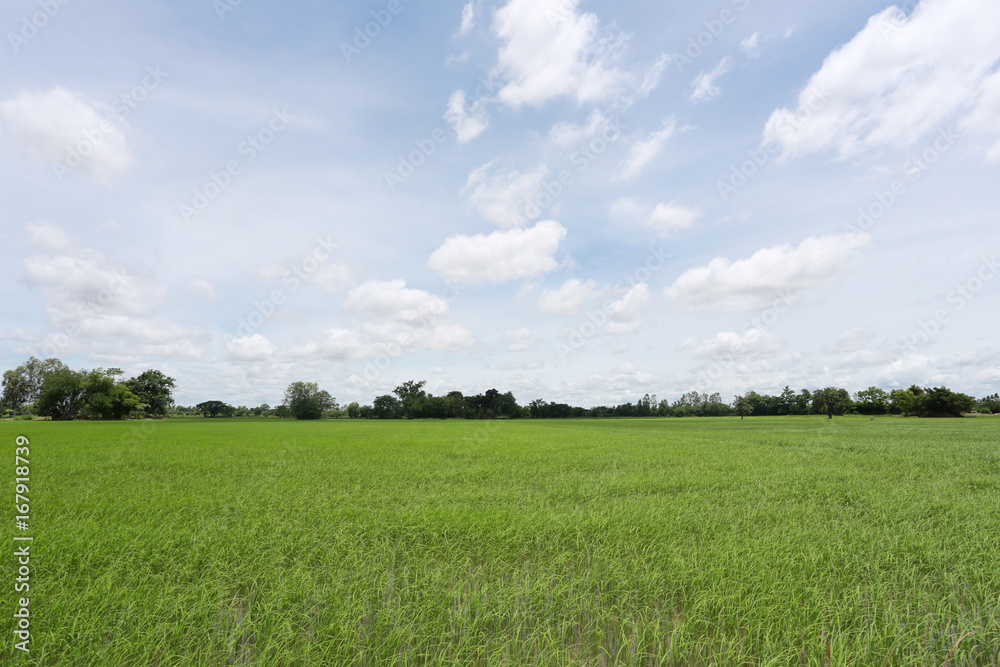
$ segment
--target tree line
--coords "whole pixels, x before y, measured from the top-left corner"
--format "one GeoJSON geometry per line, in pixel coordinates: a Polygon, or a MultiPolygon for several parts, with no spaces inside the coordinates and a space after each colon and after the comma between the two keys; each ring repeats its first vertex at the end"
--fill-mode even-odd
{"type": "Polygon", "coordinates": [[[376,397],[369,406],[354,402],[341,406],[328,391],[320,389],[317,383],[294,382],[286,389],[282,402],[278,406],[236,407],[220,400],[209,400],[190,407],[176,406],[172,394],[176,381],[153,368],[127,380],[119,368],[74,371],[57,359],[38,360],[32,356],[25,364],[4,373],[0,408],[7,417],[34,415],[58,420],[152,418],[175,416],[320,419],[325,418],[382,419],[468,419],[658,417],[694,417],[812,415],[836,416],[847,414],[934,417],[960,416],[972,412],[1000,414],[1000,394],[979,399],[941,387],[925,388],[917,386],[889,391],[873,386],[852,395],[844,388],[802,389],[797,392],[786,386],[778,396],[749,391],[726,402],[719,393],[688,392],[673,402],[647,394],[634,403],[585,408],[538,398],[521,407],[512,393],[491,389],[479,394],[465,395],[459,390],[436,396],[425,391],[426,381],[406,380],[390,393],[376,397]]]}
{"type": "Polygon", "coordinates": [[[176,381],[157,370],[150,369],[135,377],[124,379],[122,369],[116,368],[74,371],[58,359],[51,358],[44,361],[31,357],[26,363],[3,374],[3,392],[0,398],[0,407],[6,416],[35,415],[58,420],[68,420],[80,418],[95,419],[157,418],[166,417],[173,403],[172,392],[176,381]]]}
{"type": "Polygon", "coordinates": [[[634,403],[587,408],[537,399],[524,406],[519,405],[511,392],[501,393],[495,388],[469,397],[457,390],[436,396],[423,390],[426,380],[402,382],[392,393],[376,397],[369,406],[354,402],[342,406],[314,383],[293,383],[286,391],[284,403],[274,409],[265,404],[256,408],[225,406],[224,411],[213,415],[205,412],[202,404],[195,407],[206,416],[291,417],[299,419],[337,418],[372,419],[463,419],[669,417],[824,415],[829,418],[847,414],[934,417],[959,417],[972,411],[1000,415],[1000,396],[994,395],[980,400],[942,387],[924,389],[916,385],[888,392],[874,386],[852,395],[845,389],[830,387],[813,391],[806,389],[796,392],[787,387],[778,395],[773,396],[752,391],[724,403],[719,393],[688,392],[673,402],[648,394],[634,403]]]}

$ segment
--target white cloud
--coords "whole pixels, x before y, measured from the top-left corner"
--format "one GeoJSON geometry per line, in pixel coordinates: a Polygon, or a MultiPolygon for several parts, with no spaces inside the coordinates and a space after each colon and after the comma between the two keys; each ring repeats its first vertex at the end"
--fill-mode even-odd
{"type": "Polygon", "coordinates": [[[760,33],[756,32],[740,42],[740,47],[749,58],[757,58],[759,55],[759,39],[760,33]]]}
{"type": "Polygon", "coordinates": [[[71,316],[82,311],[102,313],[133,315],[150,313],[151,309],[162,302],[166,295],[165,287],[106,256],[89,250],[82,249],[71,254],[33,256],[23,259],[26,285],[43,291],[49,301],[49,310],[58,319],[71,316]]]}
{"type": "Polygon", "coordinates": [[[256,333],[250,336],[231,340],[227,344],[227,355],[230,360],[241,362],[262,362],[270,360],[274,352],[274,345],[266,338],[256,333]]]}
{"type": "Polygon", "coordinates": [[[646,318],[646,314],[651,296],[648,284],[644,283],[638,283],[626,291],[620,299],[612,303],[608,309],[610,319],[604,330],[608,334],[617,335],[633,333],[640,329],[646,318]]]}
{"type": "Polygon", "coordinates": [[[538,311],[549,314],[572,315],[578,313],[581,306],[586,302],[598,297],[602,291],[594,280],[582,282],[578,279],[570,279],[557,289],[553,290],[546,290],[542,293],[537,302],[538,311]]]}
{"type": "Polygon", "coordinates": [[[660,78],[664,69],[669,65],[672,59],[670,55],[662,54],[645,74],[638,91],[643,96],[647,96],[658,86],[660,78]]]}
{"type": "Polygon", "coordinates": [[[156,315],[155,311],[167,299],[167,288],[146,272],[124,264],[107,255],[83,248],[62,249],[62,242],[53,243],[52,239],[60,236],[61,230],[54,226],[29,226],[29,236],[34,237],[37,248],[55,252],[26,257],[23,261],[23,283],[41,293],[45,300],[45,310],[53,329],[52,340],[63,354],[117,355],[121,361],[155,356],[190,359],[201,357],[207,339],[156,315]]]}
{"type": "Polygon", "coordinates": [[[482,235],[449,237],[429,258],[428,267],[449,279],[464,283],[486,281],[497,283],[536,277],[556,269],[559,263],[552,257],[567,234],[566,229],[556,221],[542,221],[533,227],[521,230],[498,231],[486,236],[482,235]]]}
{"type": "Polygon", "coordinates": [[[8,141],[26,163],[32,166],[65,166],[56,172],[60,178],[73,168],[78,168],[100,185],[111,185],[136,162],[125,136],[129,128],[124,120],[114,115],[112,108],[60,87],[44,93],[23,92],[0,104],[0,114],[8,141]]]}
{"type": "Polygon", "coordinates": [[[468,195],[469,201],[481,214],[485,219],[502,227],[524,227],[532,217],[540,215],[534,204],[541,190],[548,169],[543,165],[530,172],[522,172],[506,169],[490,176],[496,161],[492,161],[472,171],[461,193],[468,195]]]}
{"type": "Polygon", "coordinates": [[[461,23],[458,34],[461,36],[467,34],[475,25],[475,11],[474,2],[469,2],[463,6],[461,23]]]}
{"type": "Polygon", "coordinates": [[[443,64],[449,67],[456,67],[465,63],[468,62],[471,57],[471,51],[466,50],[458,54],[452,54],[446,57],[443,64]]]}
{"type": "Polygon", "coordinates": [[[711,339],[702,341],[692,338],[686,339],[680,349],[693,349],[692,355],[697,359],[714,360],[728,359],[733,360],[772,358],[782,351],[786,345],[776,335],[753,327],[744,333],[730,332],[721,332],[711,339]]]}
{"type": "Polygon", "coordinates": [[[380,318],[411,323],[436,319],[448,314],[450,307],[442,298],[422,290],[406,288],[405,280],[369,281],[350,291],[344,306],[345,310],[356,312],[367,318],[380,318]]]}
{"type": "Polygon", "coordinates": [[[628,77],[610,64],[621,51],[621,42],[598,38],[599,20],[593,13],[578,14],[579,0],[511,0],[494,13],[494,30],[503,43],[499,53],[498,66],[509,82],[499,91],[499,99],[510,106],[537,105],[562,96],[573,96],[581,103],[600,101],[620,90],[628,77]]]}
{"type": "Polygon", "coordinates": [[[49,253],[61,253],[69,251],[72,244],[72,240],[69,234],[51,222],[42,220],[25,225],[25,231],[30,247],[38,251],[49,253]]]}
{"type": "Polygon", "coordinates": [[[549,134],[549,140],[555,145],[561,148],[566,148],[578,145],[589,140],[593,137],[612,129],[612,122],[602,114],[600,110],[594,110],[583,125],[579,125],[567,122],[559,122],[552,127],[549,134]]]}
{"type": "Polygon", "coordinates": [[[666,118],[661,129],[652,133],[645,139],[638,141],[632,145],[627,156],[622,170],[618,178],[622,180],[630,180],[638,176],[649,162],[656,158],[663,150],[667,142],[673,135],[675,131],[676,121],[672,118],[666,118]]]}
{"type": "Polygon", "coordinates": [[[615,368],[610,371],[610,376],[606,379],[611,389],[619,391],[627,391],[636,387],[648,387],[654,384],[657,380],[656,376],[643,371],[633,364],[625,364],[615,368]]]}
{"type": "Polygon", "coordinates": [[[786,244],[758,250],[750,258],[734,261],[720,257],[710,261],[708,265],[686,271],[665,292],[668,297],[684,301],[689,307],[697,309],[709,307],[726,312],[750,311],[770,306],[783,293],[798,293],[821,285],[846,269],[859,251],[872,245],[868,235],[843,234],[807,238],[797,247],[786,244]]]}
{"type": "Polygon", "coordinates": [[[345,329],[330,329],[314,340],[293,348],[290,352],[292,356],[314,359],[320,359],[346,361],[355,361],[376,356],[385,352],[385,346],[368,343],[364,343],[357,332],[345,329]]]}
{"type": "Polygon", "coordinates": [[[369,356],[374,353],[382,353],[390,343],[403,352],[419,348],[437,350],[456,349],[474,344],[474,336],[465,328],[444,321],[450,310],[448,303],[442,298],[422,290],[407,288],[404,280],[368,281],[350,291],[343,309],[362,318],[361,335],[339,330],[327,334],[320,346],[328,354],[369,356]]]}
{"type": "Polygon", "coordinates": [[[529,328],[521,328],[516,330],[507,332],[505,335],[508,343],[507,349],[511,352],[518,352],[526,350],[533,346],[537,339],[529,328]]]}
{"type": "Polygon", "coordinates": [[[706,101],[718,96],[722,92],[716,83],[719,78],[731,70],[732,66],[732,60],[728,57],[723,57],[712,71],[699,73],[691,83],[692,93],[689,99],[695,103],[706,101]]]}
{"type": "Polygon", "coordinates": [[[996,71],[984,80],[981,89],[981,94],[973,109],[960,123],[960,129],[964,132],[970,131],[988,137],[985,155],[987,162],[1000,162],[1000,71],[996,71]]]}
{"type": "Polygon", "coordinates": [[[894,5],[874,16],[852,40],[829,55],[799,97],[798,109],[780,108],[773,113],[764,128],[763,143],[778,143],[784,159],[835,149],[843,159],[883,148],[899,149],[909,147],[981,96],[985,79],[1000,58],[1000,5],[992,0],[966,0],[962,2],[923,0],[909,17],[894,5]]]}
{"type": "Polygon", "coordinates": [[[481,99],[474,102],[471,107],[467,107],[466,95],[464,91],[458,90],[450,95],[444,118],[452,127],[460,143],[467,143],[477,137],[489,127],[489,116],[486,109],[486,100],[481,99]]]}
{"type": "Polygon", "coordinates": [[[646,224],[655,231],[661,238],[665,238],[681,230],[692,227],[702,215],[701,209],[692,208],[681,205],[675,201],[668,204],[661,203],[657,205],[647,219],[646,224]]]}
{"type": "Polygon", "coordinates": [[[702,216],[702,209],[685,206],[675,200],[669,203],[659,203],[655,207],[630,197],[625,197],[613,201],[609,207],[609,214],[611,218],[623,224],[638,223],[655,232],[658,237],[666,238],[681,230],[693,227],[702,216]]]}

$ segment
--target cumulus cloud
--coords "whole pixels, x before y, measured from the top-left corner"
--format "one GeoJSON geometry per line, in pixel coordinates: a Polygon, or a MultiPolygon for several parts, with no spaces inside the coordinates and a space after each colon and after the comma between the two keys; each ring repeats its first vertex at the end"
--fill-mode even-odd
{"type": "Polygon", "coordinates": [[[633,333],[641,328],[646,319],[646,315],[651,297],[649,286],[645,283],[638,283],[627,290],[620,299],[611,303],[608,308],[609,321],[604,330],[606,334],[619,335],[633,333]]]}
{"type": "Polygon", "coordinates": [[[607,381],[611,389],[617,391],[626,391],[638,387],[644,388],[653,385],[657,380],[656,376],[646,372],[632,364],[624,364],[611,370],[607,381]]]}
{"type": "Polygon", "coordinates": [[[774,357],[784,349],[785,345],[776,335],[753,327],[744,333],[730,332],[721,332],[711,339],[702,341],[692,338],[686,340],[681,344],[681,349],[691,349],[693,357],[706,360],[736,359],[741,360],[752,358],[760,359],[774,357]]]}
{"type": "Polygon", "coordinates": [[[614,219],[624,224],[631,223],[638,223],[655,233],[658,238],[665,239],[680,231],[693,227],[702,216],[702,212],[700,208],[686,206],[675,200],[669,203],[659,203],[654,206],[630,197],[625,197],[613,201],[609,207],[609,215],[614,219]]]}
{"type": "Polygon", "coordinates": [[[898,149],[912,146],[933,129],[965,110],[969,103],[987,96],[987,77],[1000,59],[1000,5],[992,0],[969,0],[962,2],[923,0],[909,17],[895,5],[873,16],[855,37],[829,55],[818,72],[812,76],[794,109],[782,108],[773,112],[764,129],[763,144],[775,143],[782,148],[782,158],[790,158],[835,149],[842,159],[885,148],[898,149]]]}
{"type": "Polygon", "coordinates": [[[599,20],[595,14],[578,12],[579,0],[511,0],[494,14],[494,30],[503,43],[500,49],[498,66],[509,82],[499,91],[499,100],[515,108],[526,104],[535,106],[562,96],[573,96],[581,103],[600,101],[619,91],[626,76],[611,64],[623,47],[620,41],[603,40],[599,36],[599,20]]]}
{"type": "Polygon", "coordinates": [[[556,269],[558,264],[553,255],[566,235],[566,229],[556,221],[547,220],[529,228],[494,232],[490,235],[460,236],[449,237],[429,258],[428,267],[447,278],[462,283],[472,283],[484,281],[499,283],[526,278],[533,278],[556,269]]]}
{"type": "Polygon", "coordinates": [[[393,349],[403,352],[415,349],[449,350],[468,346],[474,343],[474,336],[466,329],[445,320],[451,308],[443,298],[422,290],[407,288],[404,280],[369,281],[350,291],[344,305],[344,311],[362,318],[361,335],[343,330],[330,331],[318,344],[325,354],[356,356],[369,356],[393,349]]]}
{"type": "Polygon", "coordinates": [[[476,100],[471,106],[467,104],[466,93],[462,90],[457,90],[450,96],[444,116],[445,120],[450,124],[460,143],[467,143],[477,137],[489,127],[489,117],[486,107],[486,99],[476,100]]]}
{"type": "Polygon", "coordinates": [[[81,249],[68,254],[36,255],[23,259],[24,282],[30,287],[40,290],[48,299],[48,310],[55,320],[60,321],[83,311],[109,314],[132,315],[147,314],[164,300],[167,291],[165,287],[149,277],[100,253],[85,249],[81,249]]]}
{"type": "Polygon", "coordinates": [[[712,308],[726,312],[750,311],[770,306],[782,293],[797,293],[820,286],[845,270],[860,251],[872,245],[868,235],[843,234],[807,238],[797,247],[786,244],[760,249],[749,258],[733,261],[722,257],[711,260],[708,265],[686,271],[665,292],[669,298],[681,300],[692,309],[712,308]]]}
{"type": "Polygon", "coordinates": [[[548,169],[543,165],[530,172],[521,172],[509,169],[495,171],[496,161],[492,161],[473,171],[469,176],[462,192],[485,219],[502,227],[524,227],[533,218],[540,214],[535,205],[548,169]]]}
{"type": "Polygon", "coordinates": [[[369,281],[350,291],[344,305],[345,310],[355,312],[366,318],[386,319],[414,323],[442,317],[448,314],[450,307],[442,298],[421,290],[407,288],[405,280],[369,281]]]}
{"type": "Polygon", "coordinates": [[[647,164],[661,154],[667,142],[674,135],[676,124],[675,119],[669,118],[664,121],[662,129],[652,133],[646,138],[635,142],[630,148],[618,178],[622,180],[630,180],[640,175],[647,164]]]}
{"type": "Polygon", "coordinates": [[[546,290],[542,293],[537,302],[537,307],[541,312],[549,314],[572,315],[578,313],[581,306],[586,302],[598,297],[602,291],[595,281],[589,280],[583,282],[578,279],[571,279],[555,290],[546,290]]]}
{"type": "Polygon", "coordinates": [[[707,72],[703,72],[696,76],[691,85],[692,91],[690,100],[695,103],[706,101],[718,96],[722,92],[716,83],[719,78],[731,70],[732,66],[732,60],[728,57],[723,57],[713,70],[707,72]]]}
{"type": "Polygon", "coordinates": [[[52,167],[60,179],[67,173],[77,168],[99,185],[111,185],[136,162],[126,138],[129,127],[124,120],[116,116],[108,105],[97,102],[61,87],[57,87],[47,92],[22,92],[10,99],[0,103],[0,115],[7,141],[27,165],[52,167]]]}
{"type": "Polygon", "coordinates": [[[315,339],[291,349],[290,353],[293,357],[345,361],[355,361],[376,356],[386,352],[386,346],[362,341],[361,337],[358,332],[340,328],[334,328],[324,332],[315,339]]]}
{"type": "Polygon", "coordinates": [[[42,294],[46,314],[54,331],[44,343],[56,345],[62,354],[119,354],[122,361],[157,355],[165,357],[192,359],[201,356],[205,339],[172,322],[157,316],[155,311],[167,298],[168,289],[145,270],[127,265],[110,256],[74,244],[65,247],[70,237],[54,225],[37,223],[26,227],[30,244],[41,253],[24,258],[22,262],[24,284],[42,294]]]}

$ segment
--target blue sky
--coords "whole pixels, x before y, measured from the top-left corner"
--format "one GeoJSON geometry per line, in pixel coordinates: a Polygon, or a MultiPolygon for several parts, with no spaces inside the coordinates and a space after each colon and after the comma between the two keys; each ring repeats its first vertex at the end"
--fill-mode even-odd
{"type": "Polygon", "coordinates": [[[536,398],[588,405],[634,401],[648,393],[672,400],[690,390],[724,395],[797,388],[940,385],[982,396],[1000,390],[998,177],[1000,169],[1000,7],[987,0],[926,0],[899,6],[874,1],[820,2],[609,3],[590,1],[271,3],[249,0],[106,3],[77,0],[10,0],[0,10],[0,191],[2,195],[0,365],[11,369],[30,355],[59,357],[74,367],[158,368],[177,378],[181,405],[217,398],[236,404],[275,404],[291,380],[317,381],[341,401],[367,402],[407,379],[427,379],[430,392],[512,390],[522,404],[536,398]]]}

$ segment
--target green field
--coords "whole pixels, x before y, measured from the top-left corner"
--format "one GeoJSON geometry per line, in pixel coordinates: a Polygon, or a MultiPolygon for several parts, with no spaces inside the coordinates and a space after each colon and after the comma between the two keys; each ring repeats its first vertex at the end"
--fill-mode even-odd
{"type": "Polygon", "coordinates": [[[1000,655],[1000,419],[943,420],[783,418],[471,422],[178,420],[137,423],[0,422],[7,518],[0,534],[6,546],[1,664],[126,666],[179,665],[997,665],[1000,655]],[[31,652],[25,656],[13,646],[14,439],[19,434],[31,438],[31,652]]]}

